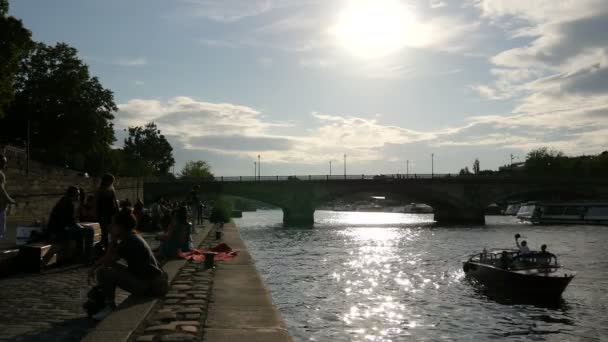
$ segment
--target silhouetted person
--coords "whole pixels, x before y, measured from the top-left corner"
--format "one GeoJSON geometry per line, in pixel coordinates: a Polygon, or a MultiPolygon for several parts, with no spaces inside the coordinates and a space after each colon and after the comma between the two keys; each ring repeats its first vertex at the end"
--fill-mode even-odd
{"type": "Polygon", "coordinates": [[[87,195],[86,199],[82,205],[80,206],[79,211],[80,222],[93,222],[96,220],[96,216],[95,197],[92,195],[87,195]]]}
{"type": "Polygon", "coordinates": [[[97,216],[102,233],[101,243],[106,247],[108,244],[108,240],[109,228],[113,217],[119,210],[114,187],[114,182],[115,180],[114,176],[110,174],[105,174],[102,178],[100,185],[96,193],[96,197],[95,199],[97,216]]]}
{"type": "Polygon", "coordinates": [[[97,320],[101,320],[110,314],[115,309],[115,291],[117,286],[135,295],[152,296],[162,296],[168,291],[168,282],[167,275],[161,269],[148,244],[135,230],[137,222],[130,208],[122,208],[119,213],[114,216],[111,228],[111,241],[107,253],[89,270],[89,279],[96,275],[98,284],[102,287],[106,307],[92,317],[97,320]],[[127,266],[115,262],[120,259],[125,259],[127,266]]]}
{"type": "Polygon", "coordinates": [[[6,228],[6,213],[9,204],[14,204],[16,203],[9,195],[6,191],[6,180],[5,175],[3,172],[4,168],[6,167],[7,161],[6,157],[0,153],[0,240],[4,239],[6,228]]]}
{"type": "Polygon", "coordinates": [[[47,227],[47,232],[51,240],[56,242],[75,241],[79,253],[87,261],[91,260],[94,235],[94,229],[91,227],[84,227],[78,224],[76,205],[79,200],[79,192],[78,188],[74,186],[70,186],[66,191],[65,195],[59,200],[53,208],[50,215],[47,227]]]}
{"type": "Polygon", "coordinates": [[[527,245],[527,241],[523,240],[522,239],[521,243],[519,242],[520,234],[516,234],[515,237],[516,242],[516,246],[518,247],[520,254],[529,254],[530,252],[530,250],[528,246],[527,245]]]}

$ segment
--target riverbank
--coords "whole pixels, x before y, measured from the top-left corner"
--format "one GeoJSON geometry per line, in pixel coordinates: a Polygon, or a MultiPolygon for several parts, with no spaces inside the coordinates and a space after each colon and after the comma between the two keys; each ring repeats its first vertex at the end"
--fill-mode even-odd
{"type": "Polygon", "coordinates": [[[272,302],[270,295],[254,264],[253,260],[242,239],[236,225],[232,223],[224,226],[222,241],[235,249],[240,250],[238,256],[232,260],[218,264],[215,273],[212,292],[211,303],[209,307],[205,329],[204,340],[211,342],[229,341],[234,342],[246,341],[251,342],[259,341],[270,342],[287,342],[291,340],[281,316],[272,302]]]}

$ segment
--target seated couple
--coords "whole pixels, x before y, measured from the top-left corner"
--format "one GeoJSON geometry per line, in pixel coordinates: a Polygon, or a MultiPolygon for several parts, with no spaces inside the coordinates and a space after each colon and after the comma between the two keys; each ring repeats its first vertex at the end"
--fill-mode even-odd
{"type": "Polygon", "coordinates": [[[56,203],[51,212],[47,226],[46,237],[52,242],[64,242],[75,241],[77,246],[77,253],[88,262],[92,262],[92,248],[94,240],[94,229],[91,227],[84,227],[79,224],[77,218],[78,217],[76,208],[79,201],[80,192],[78,188],[74,186],[69,186],[63,197],[56,203]]]}
{"type": "Polygon", "coordinates": [[[181,206],[174,214],[170,224],[168,226],[165,232],[156,238],[162,242],[158,251],[158,256],[162,259],[174,258],[178,257],[179,251],[183,252],[187,252],[191,251],[193,247],[192,232],[192,226],[188,219],[188,212],[186,206],[181,206]]]}
{"type": "Polygon", "coordinates": [[[130,208],[123,208],[114,217],[110,229],[111,242],[105,255],[95,263],[89,272],[89,280],[95,277],[103,293],[105,303],[105,307],[91,317],[97,320],[102,320],[115,309],[115,291],[117,286],[135,295],[148,296],[163,296],[168,290],[169,285],[167,275],[160,267],[158,262],[146,241],[136,232],[137,220],[130,208]],[[117,263],[120,259],[124,259],[126,266],[117,263]]]}

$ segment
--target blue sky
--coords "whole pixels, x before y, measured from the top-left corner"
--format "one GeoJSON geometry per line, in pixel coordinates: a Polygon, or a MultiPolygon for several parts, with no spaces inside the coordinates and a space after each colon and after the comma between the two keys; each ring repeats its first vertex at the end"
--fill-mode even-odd
{"type": "Polygon", "coordinates": [[[508,162],[510,153],[523,159],[528,150],[542,146],[553,146],[569,154],[598,153],[608,148],[608,1],[604,0],[480,0],[458,1],[424,0],[129,0],[82,1],[72,0],[12,0],[11,14],[22,19],[35,39],[51,44],[62,41],[74,46],[104,86],[113,90],[120,109],[116,114],[115,125],[120,144],[123,127],[155,121],[172,142],[178,169],[189,159],[209,160],[216,175],[253,175],[253,162],[259,153],[262,157],[262,175],[327,174],[329,161],[334,160],[335,170],[341,170],[342,156],[347,153],[348,174],[404,173],[406,160],[410,160],[410,172],[430,173],[430,154],[435,153],[435,172],[455,172],[479,157],[482,168],[494,169],[508,162]]]}

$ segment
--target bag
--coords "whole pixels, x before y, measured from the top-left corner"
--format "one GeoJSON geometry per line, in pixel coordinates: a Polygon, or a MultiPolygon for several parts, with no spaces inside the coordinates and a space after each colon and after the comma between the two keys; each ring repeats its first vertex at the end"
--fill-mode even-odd
{"type": "Polygon", "coordinates": [[[97,285],[88,291],[87,296],[87,301],[83,305],[84,310],[86,311],[88,316],[90,317],[102,310],[105,306],[105,297],[101,286],[97,285]]]}

